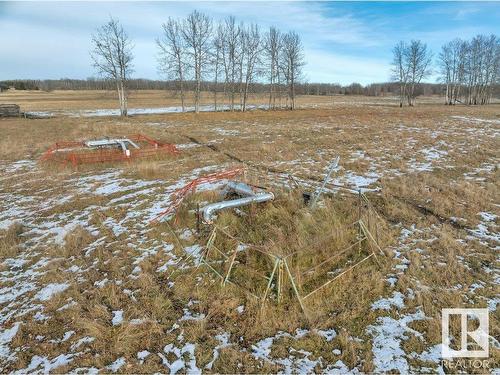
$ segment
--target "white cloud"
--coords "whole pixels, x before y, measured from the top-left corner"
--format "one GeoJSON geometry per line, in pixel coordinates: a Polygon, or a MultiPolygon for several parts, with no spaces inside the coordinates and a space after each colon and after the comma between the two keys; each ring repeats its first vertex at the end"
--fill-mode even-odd
{"type": "Polygon", "coordinates": [[[306,50],[308,64],[307,65],[307,77],[309,82],[331,82],[345,84],[355,82],[363,84],[367,84],[375,82],[384,82],[389,79],[390,71],[390,63],[381,60],[369,58],[361,58],[358,56],[341,55],[334,52],[328,52],[313,50],[306,50]]]}
{"type": "Polygon", "coordinates": [[[258,23],[263,30],[273,25],[284,31],[293,30],[300,34],[302,38],[307,62],[305,73],[310,82],[317,81],[346,83],[355,82],[365,83],[388,80],[392,46],[397,40],[422,39],[437,53],[442,43],[452,39],[456,36],[469,37],[480,32],[488,33],[488,26],[471,22],[459,25],[450,22],[455,18],[466,19],[483,8],[476,5],[454,7],[443,4],[428,6],[418,14],[407,12],[397,21],[386,15],[367,14],[361,5],[347,7],[340,3],[310,2],[290,2],[255,1],[249,2],[153,2],[146,3],[122,2],[0,3],[0,44],[2,48],[0,79],[25,78],[58,78],[62,77],[83,78],[94,75],[89,54],[91,33],[112,15],[120,20],[135,43],[135,77],[158,78],[156,66],[156,47],[154,41],[161,31],[161,24],[169,17],[183,17],[195,9],[205,12],[218,21],[232,14],[240,21],[258,23]],[[423,28],[416,28],[411,16],[420,21],[437,16],[443,18],[443,22],[435,23],[423,28]],[[360,9],[356,14],[352,9],[360,9]]]}

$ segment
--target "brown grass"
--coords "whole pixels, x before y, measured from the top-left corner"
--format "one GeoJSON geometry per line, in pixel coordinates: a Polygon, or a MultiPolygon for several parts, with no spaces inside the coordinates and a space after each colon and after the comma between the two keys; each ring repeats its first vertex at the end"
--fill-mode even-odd
{"type": "MultiPolygon", "coordinates": [[[[464,173],[498,161],[498,143],[493,135],[497,125],[471,125],[449,117],[453,115],[496,119],[498,107],[444,107],[431,104],[401,109],[386,104],[358,106],[352,98],[334,98],[353,103],[329,105],[331,98],[300,98],[303,105],[316,100],[323,108],[272,112],[176,114],[113,118],[0,119],[0,158],[6,166],[19,159],[37,160],[49,145],[57,141],[142,132],[154,138],[178,144],[190,144],[193,137],[204,145],[184,149],[179,157],[128,164],[96,166],[75,170],[49,165],[26,172],[5,173],[0,192],[21,199],[36,194],[41,202],[71,194],[72,199],[36,210],[36,225],[61,214],[72,216],[89,209],[89,222],[106,240],[86,256],[90,244],[97,239],[84,228],[75,228],[65,239],[65,245],[36,248],[26,244],[25,230],[20,223],[0,233],[0,260],[34,252],[25,269],[43,256],[51,259],[36,283],[69,282],[72,287],[41,304],[49,320],[35,321],[33,312],[28,312],[10,347],[21,348],[16,361],[7,365],[4,371],[26,368],[34,354],[52,358],[72,351],[71,346],[85,335],[96,339],[74,351],[82,353],[67,366],[56,370],[62,372],[83,366],[105,367],[123,355],[128,363],[120,372],[166,372],[159,355],[166,344],[196,343],[197,366],[201,368],[211,361],[217,333],[229,332],[231,345],[221,350],[211,372],[277,372],[278,366],[254,359],[251,345],[282,330],[294,336],[297,327],[334,328],[339,335],[329,342],[313,332],[298,340],[285,337],[275,340],[270,357],[287,358],[290,347],[312,353],[310,359],[323,358],[323,364],[339,361],[368,373],[375,370],[368,326],[386,314],[395,317],[421,309],[429,319],[411,324],[426,340],[411,337],[402,344],[406,353],[419,353],[440,342],[440,312],[442,307],[481,306],[497,295],[493,275],[485,272],[485,267],[493,268],[497,258],[493,249],[468,236],[480,221],[479,212],[498,213],[498,168],[489,173],[477,172],[484,181],[466,179],[464,173]],[[311,303],[313,322],[307,321],[289,293],[282,305],[270,300],[263,311],[260,303],[231,285],[221,289],[219,281],[204,269],[178,269],[169,280],[167,272],[157,272],[172,256],[161,250],[136,262],[136,258],[155,247],[173,243],[175,256],[182,257],[183,251],[166,225],[145,227],[142,231],[133,226],[117,237],[104,223],[109,217],[121,221],[128,213],[149,208],[153,198],[147,192],[114,205],[111,200],[131,192],[126,188],[112,195],[74,194],[74,185],[81,178],[115,168],[123,179],[157,181],[160,194],[182,177],[188,181],[194,168],[238,165],[236,157],[251,165],[280,170],[305,179],[320,179],[332,157],[340,155],[343,169],[335,177],[343,176],[346,171],[364,176],[374,167],[384,174],[376,184],[382,191],[367,194],[382,217],[380,227],[388,254],[379,267],[374,261],[346,275],[311,303]],[[428,162],[421,150],[439,146],[446,141],[448,154],[429,171],[412,170],[411,165],[428,162]],[[395,290],[406,296],[403,310],[373,311],[370,304],[383,297],[390,297],[395,290]],[[408,261],[406,270],[394,269],[401,261],[392,257],[392,250],[398,250],[408,261]],[[113,311],[123,310],[124,323],[114,327],[111,322],[113,311]],[[408,240],[398,240],[401,230],[415,225],[415,232],[408,240]],[[185,310],[206,316],[200,320],[180,320],[185,310]],[[76,332],[68,342],[50,343],[71,329],[76,332]],[[484,281],[485,287],[465,296],[473,282],[484,281]],[[141,366],[136,354],[143,349],[152,353],[141,366]],[[384,279],[397,273],[398,282],[392,288],[384,279]],[[474,126],[479,129],[473,138],[466,130],[474,126]],[[365,158],[353,158],[355,151],[364,151],[365,158]],[[452,224],[451,217],[462,218],[461,225],[452,224]],[[58,309],[71,301],[76,303],[63,311],[58,309]],[[235,310],[240,304],[246,307],[241,315],[235,310]],[[225,135],[219,130],[233,131],[233,135],[225,135]],[[44,340],[36,340],[37,335],[47,336],[44,340]],[[75,265],[80,271],[67,271],[75,265]]],[[[275,202],[245,210],[249,216],[240,217],[231,212],[222,213],[217,222],[246,243],[259,244],[276,252],[288,252],[305,246],[335,227],[338,235],[325,246],[312,246],[308,256],[295,261],[293,273],[349,243],[355,233],[341,229],[356,216],[355,201],[336,194],[311,214],[297,195],[266,185],[278,193],[275,202]]],[[[20,103],[25,110],[115,108],[113,93],[14,93],[5,100],[20,103]]],[[[172,229],[178,234],[196,227],[191,211],[198,202],[218,199],[215,193],[200,193],[187,198],[172,229]]],[[[131,107],[176,105],[176,100],[161,92],[132,92],[131,107]]],[[[498,313],[490,314],[493,335],[498,335],[498,313]]],[[[181,242],[186,247],[203,241],[194,236],[181,242]]],[[[235,244],[228,241],[222,244],[229,248],[235,244]]],[[[264,262],[256,256],[251,262],[264,262]]]]}

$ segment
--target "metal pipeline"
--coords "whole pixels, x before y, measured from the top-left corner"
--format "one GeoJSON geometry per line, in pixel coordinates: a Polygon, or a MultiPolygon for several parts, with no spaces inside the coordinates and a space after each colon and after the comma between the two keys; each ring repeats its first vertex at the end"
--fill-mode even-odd
{"type": "Polygon", "coordinates": [[[249,185],[239,182],[229,181],[231,182],[228,182],[224,189],[221,196],[225,197],[231,191],[236,193],[242,196],[252,196],[256,194],[249,185]]]}
{"type": "Polygon", "coordinates": [[[255,193],[253,189],[248,185],[244,183],[232,181],[229,181],[222,192],[222,196],[225,197],[228,193],[233,192],[244,197],[232,200],[213,203],[206,206],[201,209],[204,222],[208,224],[213,223],[213,215],[218,211],[228,208],[232,208],[244,206],[253,203],[259,203],[268,201],[274,199],[274,194],[269,192],[255,193]]]}
{"type": "Polygon", "coordinates": [[[137,149],[141,149],[136,143],[131,140],[127,138],[119,139],[111,139],[105,138],[105,139],[86,141],[85,144],[87,147],[94,148],[99,148],[103,147],[116,146],[118,145],[127,156],[130,156],[130,152],[127,146],[127,143],[131,145],[137,149]]]}
{"type": "Polygon", "coordinates": [[[260,193],[256,194],[246,197],[238,199],[232,200],[213,203],[203,207],[202,210],[203,219],[205,223],[210,224],[213,222],[213,215],[218,211],[222,210],[222,209],[239,207],[251,204],[252,203],[259,203],[269,201],[274,199],[274,194],[270,192],[266,193],[260,193]]]}

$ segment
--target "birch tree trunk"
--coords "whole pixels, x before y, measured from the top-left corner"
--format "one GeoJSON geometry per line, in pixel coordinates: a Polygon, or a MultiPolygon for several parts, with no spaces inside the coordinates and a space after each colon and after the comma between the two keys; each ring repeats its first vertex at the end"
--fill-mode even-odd
{"type": "Polygon", "coordinates": [[[118,20],[111,18],[109,22],[98,28],[96,33],[92,37],[93,50],[90,52],[94,67],[105,77],[114,80],[116,87],[119,101],[120,113],[121,116],[127,116],[127,81],[130,75],[133,71],[132,64],[133,57],[132,52],[133,47],[130,40],[118,20]]]}

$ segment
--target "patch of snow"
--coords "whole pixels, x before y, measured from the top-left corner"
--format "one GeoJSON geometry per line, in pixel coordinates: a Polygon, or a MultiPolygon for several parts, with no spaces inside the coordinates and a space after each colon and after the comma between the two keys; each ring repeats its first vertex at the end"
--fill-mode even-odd
{"type": "Polygon", "coordinates": [[[15,359],[15,355],[10,352],[9,345],[10,343],[17,333],[19,329],[21,322],[17,322],[10,328],[0,331],[0,358],[6,361],[10,361],[15,359]]]}
{"type": "MultiPolygon", "coordinates": [[[[486,223],[482,222],[480,223],[479,223],[475,229],[468,229],[468,232],[474,237],[484,240],[496,242],[500,242],[500,233],[498,232],[491,233],[486,223]]],[[[467,236],[470,237],[472,236],[467,236]]]]}
{"type": "Polygon", "coordinates": [[[340,360],[339,360],[332,365],[328,366],[325,372],[325,373],[333,375],[355,374],[360,374],[359,370],[355,369],[351,370],[340,360]]]}
{"type": "Polygon", "coordinates": [[[316,333],[319,335],[323,337],[329,342],[334,339],[337,335],[337,333],[334,329],[331,329],[327,330],[316,330],[316,333]]]}
{"type": "Polygon", "coordinates": [[[430,147],[432,148],[425,148],[420,150],[420,152],[424,154],[427,161],[439,160],[440,159],[444,156],[448,154],[446,151],[436,149],[435,147],[430,147]]]}
{"type": "Polygon", "coordinates": [[[478,123],[485,123],[496,124],[500,124],[500,120],[488,119],[484,119],[471,117],[463,116],[449,116],[452,118],[467,122],[478,123]]]}
{"type": "Polygon", "coordinates": [[[115,310],[117,311],[113,311],[112,325],[115,326],[119,325],[123,323],[123,310],[115,310]]]}
{"type": "Polygon", "coordinates": [[[96,338],[89,336],[85,336],[77,341],[77,342],[71,345],[71,350],[73,351],[77,349],[82,345],[91,343],[96,340],[94,339],[96,338]]]}
{"type": "MultiPolygon", "coordinates": [[[[425,351],[419,354],[418,354],[414,352],[410,354],[410,357],[413,358],[418,359],[422,361],[428,362],[432,362],[437,364],[441,363],[442,358],[441,353],[442,355],[442,344],[436,344],[425,351]]],[[[439,371],[442,373],[444,372],[439,371]]]]}
{"type": "Polygon", "coordinates": [[[184,311],[184,315],[180,318],[180,321],[186,321],[191,320],[195,321],[202,320],[205,318],[205,314],[201,313],[197,314],[193,314],[189,309],[185,308],[182,310],[184,311]]]}
{"type": "Polygon", "coordinates": [[[163,364],[170,370],[170,375],[175,375],[179,370],[186,369],[187,374],[196,374],[201,373],[201,370],[197,367],[196,363],[195,350],[195,345],[190,343],[186,343],[182,348],[175,347],[173,344],[169,344],[164,347],[164,351],[167,355],[171,353],[178,358],[171,362],[169,361],[166,356],[161,353],[158,354],[162,360],[163,364]],[[185,361],[184,357],[186,354],[189,358],[189,361],[185,361]]]}
{"type": "Polygon", "coordinates": [[[51,340],[48,342],[55,343],[59,343],[67,341],[70,338],[77,332],[74,331],[66,331],[61,339],[51,340]]]}
{"type": "Polygon", "coordinates": [[[380,175],[375,172],[370,172],[363,176],[358,175],[351,171],[347,171],[347,173],[343,176],[335,178],[332,183],[338,185],[346,185],[351,188],[358,190],[368,191],[373,189],[367,189],[367,187],[373,184],[379,180],[380,175]]]}
{"type": "Polygon", "coordinates": [[[23,369],[13,372],[13,374],[20,375],[30,373],[34,373],[38,368],[42,367],[42,373],[47,374],[62,366],[68,365],[73,359],[75,355],[73,354],[62,354],[50,360],[47,358],[36,355],[32,357],[29,366],[23,369]]]}
{"type": "Polygon", "coordinates": [[[401,346],[402,342],[408,339],[408,335],[412,334],[422,339],[422,335],[408,326],[410,322],[426,319],[425,315],[420,308],[415,313],[403,316],[398,319],[395,319],[389,316],[377,317],[377,325],[372,325],[368,327],[368,331],[373,337],[373,361],[375,368],[375,372],[380,373],[384,373],[391,372],[395,370],[402,374],[409,373],[410,369],[406,358],[406,354],[401,346]]]}
{"type": "Polygon", "coordinates": [[[37,299],[41,301],[46,301],[50,300],[53,296],[54,295],[62,292],[69,288],[69,284],[65,283],[52,283],[47,285],[36,294],[35,299],[37,299]]]}
{"type": "Polygon", "coordinates": [[[112,372],[116,372],[122,367],[125,365],[126,361],[124,357],[120,357],[111,364],[106,367],[108,369],[112,371],[112,372]]]}
{"type": "Polygon", "coordinates": [[[483,221],[488,222],[494,222],[497,218],[498,216],[492,213],[486,212],[479,212],[479,214],[481,217],[483,221]]]}
{"type": "Polygon", "coordinates": [[[224,333],[216,335],[215,337],[219,342],[219,343],[213,350],[213,354],[212,359],[205,367],[206,369],[211,370],[215,361],[218,359],[220,350],[227,347],[231,345],[229,342],[230,334],[226,332],[224,332],[224,333]]]}
{"type": "Polygon", "coordinates": [[[97,281],[94,282],[94,286],[99,287],[97,288],[102,288],[109,282],[108,278],[104,278],[103,280],[97,281]]]}
{"type": "Polygon", "coordinates": [[[497,298],[487,300],[489,301],[487,302],[489,311],[494,312],[498,309],[497,308],[498,304],[500,304],[500,298],[497,297],[497,298]]]}
{"type": "Polygon", "coordinates": [[[226,129],[220,128],[214,128],[213,130],[217,133],[224,136],[236,136],[240,134],[241,133],[237,130],[226,129]]]}
{"type": "Polygon", "coordinates": [[[188,143],[184,144],[177,144],[175,145],[177,149],[183,150],[184,149],[188,149],[197,147],[201,147],[202,146],[201,144],[193,143],[188,143]]]}
{"type": "Polygon", "coordinates": [[[24,113],[28,116],[42,118],[50,118],[55,116],[55,114],[54,112],[44,111],[28,111],[24,113]]]}
{"type": "Polygon", "coordinates": [[[372,304],[371,309],[374,310],[380,309],[381,310],[390,310],[392,306],[394,306],[399,309],[403,308],[404,306],[404,295],[398,291],[394,291],[392,297],[380,299],[372,304]]]}
{"type": "Polygon", "coordinates": [[[260,359],[269,360],[269,356],[271,352],[271,347],[273,343],[274,339],[274,337],[268,337],[257,342],[256,344],[252,345],[252,353],[254,357],[260,359]]]}
{"type": "Polygon", "coordinates": [[[15,173],[21,170],[27,169],[30,170],[34,169],[36,166],[36,161],[30,160],[18,160],[6,167],[4,171],[7,173],[15,173]]]}
{"type": "Polygon", "coordinates": [[[394,287],[398,280],[398,278],[393,276],[391,276],[386,279],[386,280],[392,288],[393,287],[394,287]]]}
{"type": "Polygon", "coordinates": [[[200,245],[196,244],[195,245],[189,246],[184,248],[185,251],[191,258],[192,256],[195,262],[195,265],[198,265],[201,259],[201,256],[203,249],[200,245]]]}
{"type": "Polygon", "coordinates": [[[144,350],[137,353],[137,357],[141,365],[142,364],[143,364],[145,360],[151,353],[147,350],[144,350]]]}
{"type": "MultiPolygon", "coordinates": [[[[25,112],[29,115],[39,117],[53,117],[56,115],[60,115],[72,117],[92,117],[115,116],[120,116],[120,109],[93,109],[91,110],[67,111],[69,110],[61,111],[55,111],[51,112],[47,111],[35,111],[25,112]]],[[[128,108],[128,116],[141,115],[161,114],[176,113],[183,113],[182,107],[178,106],[172,106],[168,107],[142,108],[128,108]]],[[[202,105],[198,107],[200,112],[211,112],[215,111],[215,107],[212,105],[202,105]]],[[[247,105],[247,109],[252,110],[257,108],[262,109],[266,109],[267,105],[261,105],[257,106],[253,105],[247,105]]],[[[217,107],[217,111],[226,111],[231,108],[227,105],[222,105],[217,107]]],[[[196,107],[188,106],[184,108],[184,112],[194,112],[196,107]]],[[[235,104],[235,108],[240,106],[235,104]]]]}

